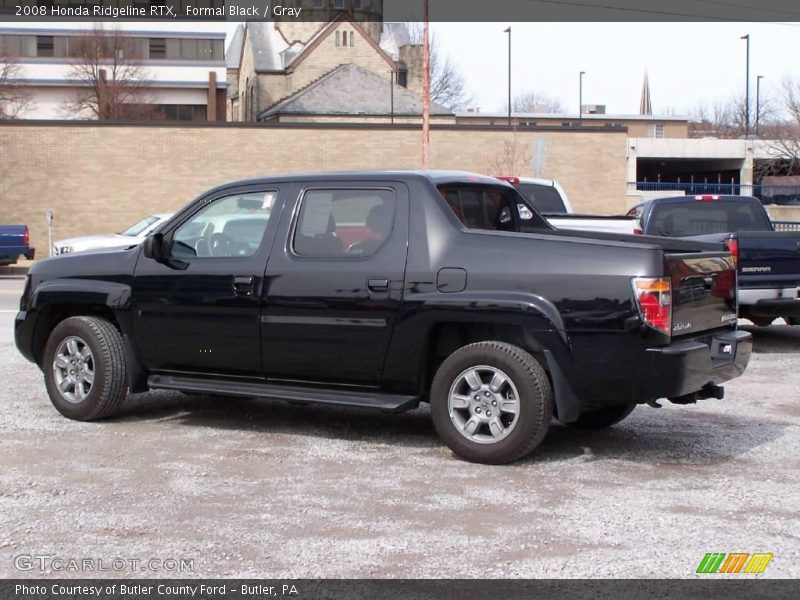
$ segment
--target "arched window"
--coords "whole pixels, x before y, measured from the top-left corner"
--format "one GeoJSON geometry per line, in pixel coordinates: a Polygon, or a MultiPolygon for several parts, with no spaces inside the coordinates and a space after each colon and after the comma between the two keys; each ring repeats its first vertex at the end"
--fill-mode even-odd
{"type": "Polygon", "coordinates": [[[336,47],[340,47],[342,45],[341,42],[341,32],[337,31],[335,34],[335,43],[336,47]]]}
{"type": "Polygon", "coordinates": [[[354,47],[355,40],[355,36],[353,31],[352,30],[349,34],[349,45],[350,47],[354,47]]]}

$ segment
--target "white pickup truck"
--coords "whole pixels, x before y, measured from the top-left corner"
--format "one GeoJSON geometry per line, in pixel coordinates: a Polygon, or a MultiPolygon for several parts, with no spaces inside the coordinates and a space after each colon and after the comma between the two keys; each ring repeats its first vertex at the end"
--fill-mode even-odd
{"type": "Polygon", "coordinates": [[[637,223],[636,218],[623,216],[581,215],[575,214],[564,190],[557,182],[551,179],[507,177],[499,177],[515,186],[522,195],[531,202],[546,219],[554,226],[560,229],[571,229],[630,234],[641,233],[636,231],[637,223]]]}

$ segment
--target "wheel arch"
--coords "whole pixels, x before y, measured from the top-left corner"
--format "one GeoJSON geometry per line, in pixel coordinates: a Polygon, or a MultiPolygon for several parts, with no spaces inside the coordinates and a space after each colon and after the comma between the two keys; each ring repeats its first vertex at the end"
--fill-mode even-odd
{"type": "Polygon", "coordinates": [[[76,316],[88,316],[101,318],[109,322],[120,331],[124,342],[129,384],[132,393],[147,391],[146,374],[131,339],[132,331],[130,313],[131,288],[127,284],[76,279],[67,281],[63,280],[41,283],[32,295],[28,310],[36,316],[31,342],[31,353],[37,365],[42,368],[44,349],[48,339],[56,326],[65,319],[76,316]]]}

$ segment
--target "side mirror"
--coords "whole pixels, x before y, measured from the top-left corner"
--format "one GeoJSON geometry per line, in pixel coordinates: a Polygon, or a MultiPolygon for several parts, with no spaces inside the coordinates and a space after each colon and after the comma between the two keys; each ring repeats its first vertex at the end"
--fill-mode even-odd
{"type": "Polygon", "coordinates": [[[164,236],[160,233],[156,233],[146,237],[143,243],[143,253],[145,257],[157,260],[163,258],[165,253],[164,242],[164,236]]]}

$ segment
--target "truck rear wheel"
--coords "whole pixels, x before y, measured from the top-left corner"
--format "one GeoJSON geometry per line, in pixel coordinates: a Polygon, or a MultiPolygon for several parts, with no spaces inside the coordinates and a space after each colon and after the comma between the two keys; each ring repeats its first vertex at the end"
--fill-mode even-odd
{"type": "Polygon", "coordinates": [[[61,414],[72,419],[86,421],[109,417],[117,411],[126,395],[128,386],[124,348],[121,334],[111,323],[103,319],[92,317],[79,316],[65,319],[54,328],[45,347],[42,365],[47,391],[52,403],[61,414]]]}
{"type": "Polygon", "coordinates": [[[785,316],[784,318],[787,324],[791,326],[795,326],[800,325],[800,317],[792,316],[785,316]]]}
{"type": "Polygon", "coordinates": [[[625,405],[615,405],[603,407],[596,410],[590,411],[582,412],[578,420],[570,423],[565,423],[566,426],[577,429],[592,430],[604,429],[622,421],[633,412],[637,405],[635,404],[627,404],[625,405]]]}
{"type": "Polygon", "coordinates": [[[502,464],[517,460],[531,453],[543,440],[549,428],[553,407],[552,388],[544,369],[534,357],[518,347],[503,342],[487,341],[465,346],[450,355],[439,368],[433,380],[430,396],[432,420],[439,436],[454,453],[468,461],[487,464],[502,464]]]}

